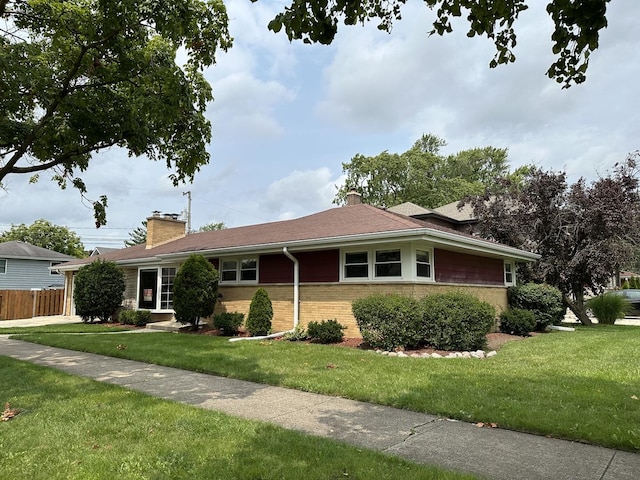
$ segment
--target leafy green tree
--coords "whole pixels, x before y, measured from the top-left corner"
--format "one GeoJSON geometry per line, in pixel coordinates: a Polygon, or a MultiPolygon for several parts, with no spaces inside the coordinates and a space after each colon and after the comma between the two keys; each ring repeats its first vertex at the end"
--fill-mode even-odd
{"type": "Polygon", "coordinates": [[[565,303],[584,325],[592,324],[585,310],[585,294],[587,289],[597,294],[605,289],[614,275],[633,258],[640,236],[640,197],[637,161],[640,157],[640,151],[630,155],[607,175],[589,184],[582,178],[572,185],[568,184],[565,172],[548,172],[533,168],[525,181],[518,186],[506,181],[499,192],[488,190],[484,196],[476,197],[471,203],[479,220],[478,233],[486,238],[540,254],[541,258],[530,271],[518,272],[538,282],[545,282],[558,288],[565,303]]]}
{"type": "Polygon", "coordinates": [[[251,301],[248,315],[245,324],[246,329],[254,336],[268,335],[272,325],[273,311],[272,303],[267,291],[263,288],[259,288],[255,293],[251,301]]]}
{"type": "Polygon", "coordinates": [[[97,317],[103,324],[114,316],[122,301],[125,288],[124,272],[113,262],[97,260],[80,268],[74,278],[74,288],[73,295],[77,314],[81,317],[84,322],[92,322],[97,317]]]}
{"type": "Polygon", "coordinates": [[[146,243],[147,237],[147,220],[142,221],[142,227],[136,227],[133,231],[129,233],[129,239],[124,241],[125,247],[130,247],[132,246],[146,243]]]}
{"type": "Polygon", "coordinates": [[[177,273],[174,281],[173,300],[173,306],[176,320],[181,323],[190,323],[193,330],[197,330],[201,318],[212,316],[217,299],[219,273],[202,255],[193,254],[182,264],[177,273]]]}
{"type": "MultiPolygon", "coordinates": [[[[334,40],[340,20],[346,25],[354,25],[375,19],[379,20],[378,29],[391,32],[394,22],[401,19],[401,10],[407,0],[364,0],[331,2],[311,0],[307,1],[292,0],[290,4],[269,23],[269,28],[276,33],[283,29],[290,40],[301,39],[306,43],[330,44],[334,40]]],[[[578,84],[585,81],[590,54],[599,47],[599,32],[607,26],[606,9],[609,0],[576,1],[572,0],[549,0],[546,9],[555,26],[551,39],[553,45],[552,50],[556,58],[548,70],[546,75],[567,87],[573,83],[578,84]]],[[[435,11],[436,18],[433,22],[430,34],[444,35],[453,31],[452,18],[463,17],[469,23],[467,37],[484,36],[494,42],[497,53],[488,65],[493,68],[500,64],[515,62],[516,57],[512,50],[516,46],[517,38],[514,26],[519,14],[528,8],[534,0],[423,0],[427,7],[435,11]]]]}
{"type": "Polygon", "coordinates": [[[85,257],[85,250],[80,238],[76,233],[63,226],[57,226],[48,221],[43,219],[38,219],[32,224],[27,226],[26,224],[12,225],[10,229],[0,234],[0,242],[15,241],[22,241],[43,248],[80,258],[85,257]]]}
{"type": "Polygon", "coordinates": [[[224,222],[218,222],[216,223],[211,223],[201,226],[198,230],[198,232],[215,231],[226,229],[226,226],[224,222]]]}
{"type": "MultiPolygon", "coordinates": [[[[87,190],[85,184],[76,174],[88,169],[92,154],[116,146],[126,149],[130,156],[144,156],[167,163],[174,184],[192,180],[193,176],[210,159],[206,147],[211,138],[211,126],[205,115],[206,106],[212,99],[211,89],[201,70],[215,63],[217,49],[227,50],[233,42],[227,30],[228,19],[223,0],[123,0],[119,1],[89,0],[49,0],[45,1],[1,0],[0,15],[4,26],[0,31],[0,183],[10,174],[30,174],[35,182],[39,172],[49,170],[63,189],[69,182],[85,196],[87,190]],[[175,61],[178,48],[185,61],[175,61]]],[[[97,226],[106,224],[107,198],[103,196],[93,203],[97,226]]]]}
{"type": "Polygon", "coordinates": [[[443,156],[440,152],[440,148],[446,145],[445,141],[434,135],[426,134],[416,141],[409,150],[401,154],[383,152],[376,156],[368,157],[358,154],[352,158],[350,162],[341,164],[347,177],[343,186],[338,190],[334,203],[344,204],[349,190],[354,187],[361,193],[363,202],[379,206],[389,207],[405,202],[411,202],[427,208],[434,208],[461,199],[467,195],[482,193],[486,187],[494,184],[496,179],[508,174],[507,150],[492,147],[476,148],[459,152],[454,155],[443,156]]]}

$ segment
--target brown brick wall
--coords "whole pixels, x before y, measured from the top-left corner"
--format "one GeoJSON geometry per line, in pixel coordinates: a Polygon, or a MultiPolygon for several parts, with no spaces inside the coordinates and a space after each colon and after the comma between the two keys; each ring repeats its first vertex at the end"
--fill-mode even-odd
{"type": "MultiPolygon", "coordinates": [[[[304,327],[311,321],[334,319],[346,326],[345,337],[361,337],[351,310],[351,301],[376,293],[380,294],[397,293],[420,298],[428,294],[450,291],[461,291],[472,294],[482,300],[494,305],[498,313],[507,308],[506,287],[495,287],[425,284],[318,284],[314,285],[301,285],[300,290],[300,322],[304,327]]],[[[272,325],[274,332],[289,330],[293,325],[293,287],[289,285],[274,285],[265,287],[273,303],[274,316],[272,325]]],[[[248,314],[251,299],[258,287],[233,286],[220,288],[223,298],[216,305],[215,313],[236,311],[248,314]]]]}

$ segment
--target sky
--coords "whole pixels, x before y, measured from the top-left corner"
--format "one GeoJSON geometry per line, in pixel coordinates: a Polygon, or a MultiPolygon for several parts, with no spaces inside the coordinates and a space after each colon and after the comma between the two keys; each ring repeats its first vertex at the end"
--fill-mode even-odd
{"type": "Polygon", "coordinates": [[[532,1],[530,9],[522,13],[515,26],[518,37],[515,63],[489,69],[495,46],[484,37],[467,38],[465,22],[454,23],[454,32],[443,37],[427,35],[436,14],[418,1],[403,7],[403,19],[396,23],[391,34],[377,30],[375,22],[364,26],[340,27],[332,46],[290,43],[285,34],[269,32],[266,25],[284,5],[282,1],[226,0],[234,48],[218,54],[216,65],[204,71],[216,97],[206,112],[213,125],[213,139],[208,148],[212,158],[190,184],[173,187],[166,166],[143,157],[129,158],[124,150],[113,149],[95,156],[82,176],[92,198],[108,195],[107,225],[96,230],[91,207],[83,203],[76,189],[60,190],[44,171],[38,183],[29,184],[27,176],[6,177],[4,191],[0,189],[0,231],[42,218],[75,231],[89,250],[96,246],[122,247],[129,234],[155,210],[165,213],[185,212],[191,192],[191,224],[194,231],[205,224],[222,222],[231,227],[295,218],[335,207],[332,202],[345,177],[341,166],[357,154],[372,156],[385,151],[402,153],[424,134],[432,133],[447,141],[442,154],[483,146],[507,148],[511,169],[530,163],[547,170],[566,170],[571,182],[583,177],[591,181],[640,148],[640,61],[639,34],[640,1],[616,0],[608,4],[608,28],[601,33],[599,49],[592,53],[586,83],[565,89],[544,74],[553,61],[551,36],[553,24],[544,8],[546,2],[532,1]]]}

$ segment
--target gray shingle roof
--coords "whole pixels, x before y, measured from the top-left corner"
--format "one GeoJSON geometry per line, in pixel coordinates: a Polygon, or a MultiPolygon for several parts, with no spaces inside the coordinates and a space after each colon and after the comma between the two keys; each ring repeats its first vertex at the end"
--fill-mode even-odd
{"type": "Polygon", "coordinates": [[[55,261],[67,261],[75,259],[75,257],[32,245],[28,243],[19,241],[0,242],[0,258],[33,259],[55,261]]]}

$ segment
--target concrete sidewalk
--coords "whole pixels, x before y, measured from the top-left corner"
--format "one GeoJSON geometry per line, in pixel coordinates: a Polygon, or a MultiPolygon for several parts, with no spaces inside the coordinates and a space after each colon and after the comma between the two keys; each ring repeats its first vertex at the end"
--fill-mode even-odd
{"type": "Polygon", "coordinates": [[[434,416],[338,398],[186,371],[144,363],[32,344],[0,336],[0,354],[149,394],[154,396],[240,417],[268,422],[290,429],[337,440],[404,458],[418,463],[438,465],[444,468],[477,474],[486,478],[510,480],[525,479],[635,480],[640,478],[640,455],[578,443],[513,432],[508,430],[480,428],[467,423],[448,420],[434,416]]]}

